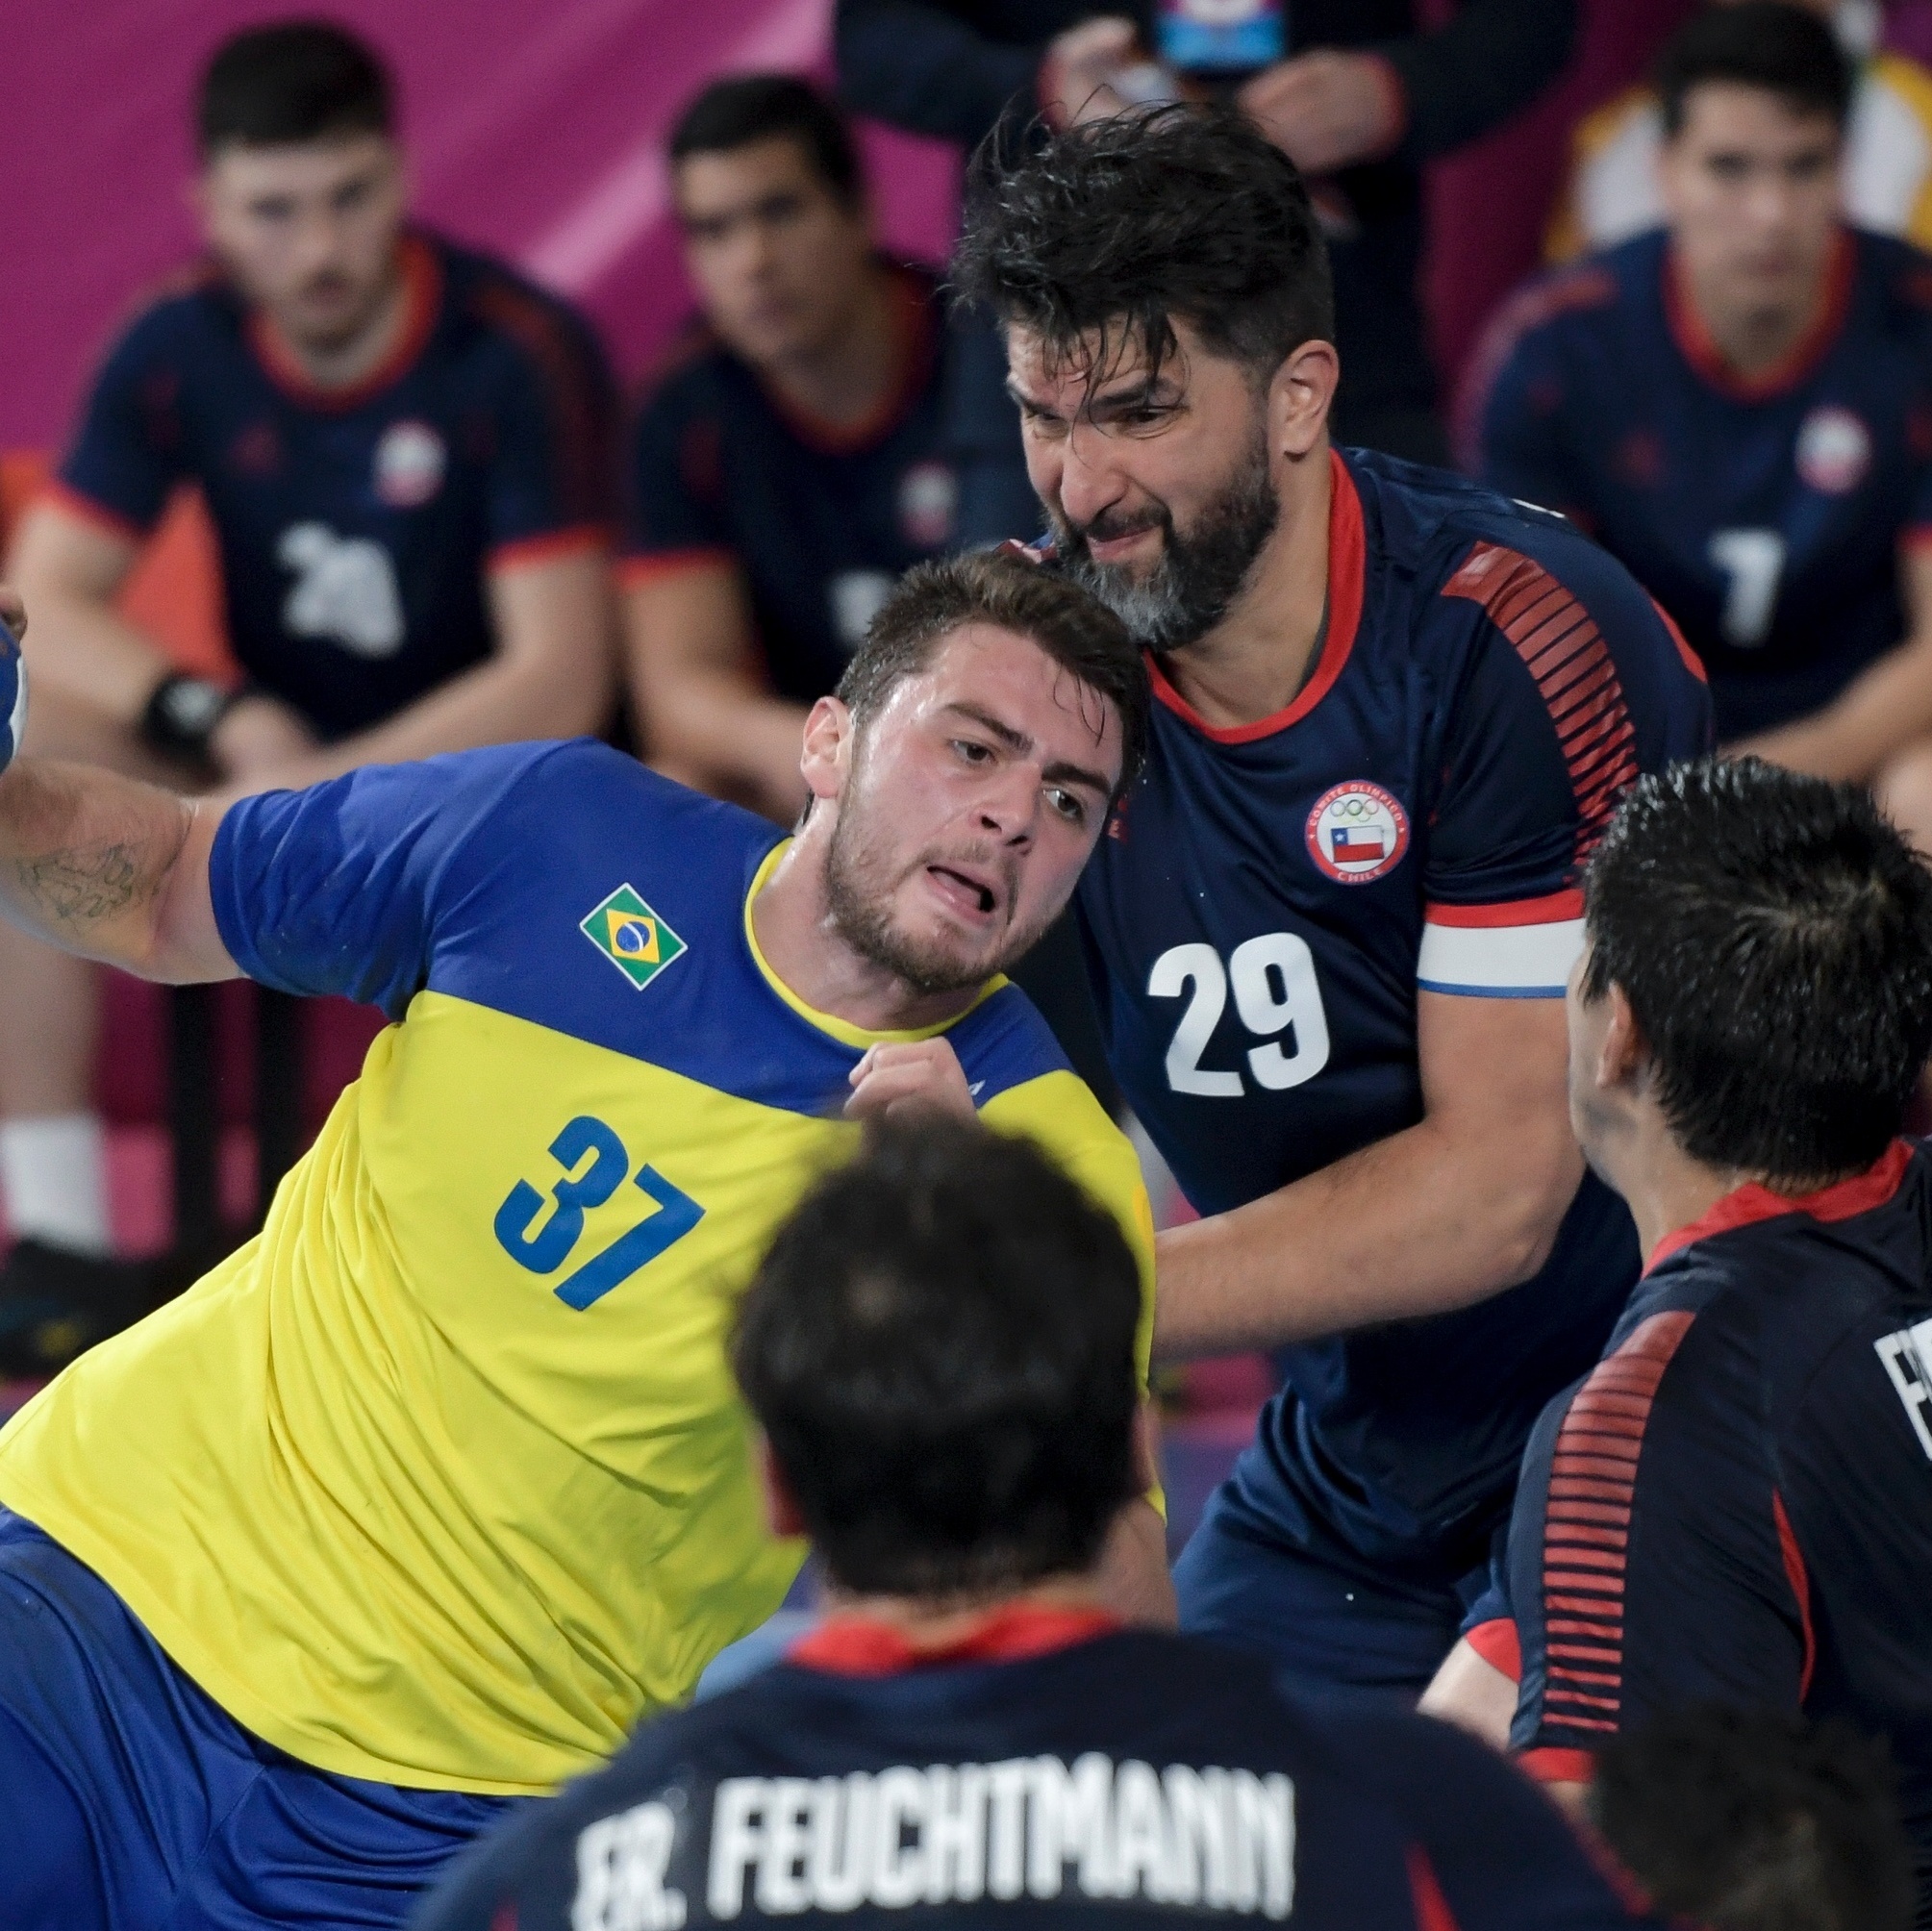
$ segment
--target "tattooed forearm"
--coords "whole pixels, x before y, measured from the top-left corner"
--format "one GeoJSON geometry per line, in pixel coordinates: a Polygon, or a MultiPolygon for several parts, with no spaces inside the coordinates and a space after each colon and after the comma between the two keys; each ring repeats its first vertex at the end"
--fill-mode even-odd
{"type": "Polygon", "coordinates": [[[95,923],[123,911],[156,888],[154,879],[144,879],[136,850],[124,843],[70,848],[15,864],[23,896],[47,917],[78,935],[95,923]]]}

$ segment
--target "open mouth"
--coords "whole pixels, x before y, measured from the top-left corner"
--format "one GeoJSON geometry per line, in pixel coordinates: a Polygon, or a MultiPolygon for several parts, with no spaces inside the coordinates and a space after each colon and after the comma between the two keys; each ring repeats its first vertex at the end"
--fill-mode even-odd
{"type": "Polygon", "coordinates": [[[941,897],[957,909],[983,916],[991,915],[998,902],[995,890],[980,880],[944,865],[932,865],[927,867],[928,874],[939,887],[941,897]]]}

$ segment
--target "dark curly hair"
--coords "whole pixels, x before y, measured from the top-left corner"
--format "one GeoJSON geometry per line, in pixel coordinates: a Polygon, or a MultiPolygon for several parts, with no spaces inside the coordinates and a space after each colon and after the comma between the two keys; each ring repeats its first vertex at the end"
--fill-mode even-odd
{"type": "Polygon", "coordinates": [[[1016,145],[1001,130],[983,142],[970,172],[963,237],[952,263],[952,285],[959,299],[1039,334],[1052,355],[1067,356],[1091,337],[1103,368],[1128,342],[1144,352],[1151,377],[1175,345],[1173,322],[1184,319],[1210,349],[1242,364],[1264,381],[1296,346],[1334,336],[1333,295],[1327,253],[1303,182],[1292,163],[1245,117],[1228,108],[1182,104],[1114,116],[1016,145]]]}

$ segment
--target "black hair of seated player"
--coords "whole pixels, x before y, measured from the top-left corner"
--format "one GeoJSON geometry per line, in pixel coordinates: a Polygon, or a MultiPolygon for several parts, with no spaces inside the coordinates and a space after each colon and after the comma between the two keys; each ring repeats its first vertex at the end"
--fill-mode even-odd
{"type": "Polygon", "coordinates": [[[942,1598],[983,1596],[1091,1567],[1118,1509],[1138,1492],[1133,1429],[1138,1400],[1134,1350],[1142,1298],[1137,1262],[1117,1224],[1034,1144],[966,1121],[933,1116],[869,1127],[858,1156],[818,1182],[778,1234],[740,1307],[732,1356],[736,1374],[831,1578],[851,1592],[942,1598]]]}
{"type": "Polygon", "coordinates": [[[1905,1931],[1914,1919],[1913,1860],[1897,1810],[1893,1766],[1886,1746],[1835,1722],[1813,1724],[1794,1714],[1701,1705],[1660,1717],[1599,1749],[1589,1802],[1593,1822],[1618,1859],[1664,1911],[1682,1915],[1716,1931],[1905,1931]]]}
{"type": "Polygon", "coordinates": [[[729,153],[772,138],[790,138],[799,146],[815,175],[841,203],[855,207],[864,193],[861,164],[847,122],[838,106],[815,87],[792,74],[736,75],[710,84],[684,108],[672,129],[668,148],[673,166],[696,154],[729,153]]]}
{"type": "Polygon", "coordinates": [[[394,129],[393,88],[383,61],[366,42],[339,25],[319,20],[294,20],[248,29],[233,35],[217,48],[204,72],[197,104],[196,130],[199,148],[205,161],[229,145],[264,146],[292,145],[367,133],[389,135],[394,129]]]}
{"type": "Polygon", "coordinates": [[[1701,6],[1666,42],[1652,70],[1667,135],[1675,138],[1684,125],[1688,96],[1700,85],[1728,84],[1774,92],[1795,113],[1824,115],[1843,131],[1850,112],[1853,75],[1832,28],[1815,11],[1780,0],[1742,0],[1742,4],[1701,6]]]}

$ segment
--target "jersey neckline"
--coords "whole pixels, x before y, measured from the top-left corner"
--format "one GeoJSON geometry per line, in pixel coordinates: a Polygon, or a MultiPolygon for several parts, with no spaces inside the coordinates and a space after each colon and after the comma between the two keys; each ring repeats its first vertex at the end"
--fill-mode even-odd
{"type": "Polygon", "coordinates": [[[353,385],[337,389],[314,384],[278,335],[264,310],[250,308],[245,324],[246,341],[260,365],[275,386],[305,409],[339,414],[359,407],[399,380],[414,364],[426,346],[441,307],[443,273],[437,252],[420,234],[405,234],[399,245],[399,267],[404,280],[405,319],[394,345],[376,367],[353,385]]]}
{"type": "Polygon", "coordinates": [[[1723,395],[1741,402],[1759,403],[1792,390],[1814,372],[1842,333],[1850,306],[1857,267],[1857,243],[1851,232],[1842,225],[1837,232],[1818,313],[1790,351],[1773,365],[1748,378],[1733,370],[1724,361],[1685,287],[1681,263],[1673,247],[1665,246],[1661,271],[1663,306],[1669,334],[1695,375],[1723,395]]]}
{"type": "Polygon", "coordinates": [[[930,377],[936,352],[935,326],[930,302],[913,268],[882,260],[877,264],[889,278],[890,323],[895,365],[893,377],[881,400],[858,421],[845,425],[836,424],[785,395],[752,369],[752,379],[762,396],[799,440],[818,454],[840,456],[858,454],[886,439],[903,421],[930,377]]]}
{"type": "Polygon", "coordinates": [[[1230,745],[1247,743],[1281,732],[1306,717],[1335,685],[1352,650],[1360,625],[1366,590],[1366,531],[1360,497],[1350,471],[1340,454],[1331,447],[1329,452],[1331,484],[1328,539],[1327,634],[1316,670],[1287,708],[1243,725],[1219,727],[1208,723],[1172,686],[1150,651],[1145,656],[1156,700],[1212,741],[1230,745]]]}
{"type": "Polygon", "coordinates": [[[1877,1208],[1892,1199],[1904,1181],[1912,1154],[1911,1143],[1900,1138],[1865,1172],[1804,1196],[1782,1195],[1757,1183],[1748,1183],[1721,1198],[1697,1218],[1661,1240],[1649,1255],[1643,1273],[1650,1274],[1665,1261],[1694,1242],[1729,1231],[1790,1215],[1803,1215],[1826,1224],[1844,1220],[1877,1208]]]}
{"type": "Polygon", "coordinates": [[[811,1006],[791,990],[769,964],[759,945],[752,915],[752,907],[793,840],[789,836],[780,839],[762,859],[744,896],[741,929],[752,959],[765,983],[784,1004],[815,1029],[845,1044],[862,1050],[878,1043],[914,1043],[936,1038],[950,1030],[1009,983],[1005,976],[997,973],[983,986],[967,1008],[947,1020],[923,1028],[883,1031],[870,1031],[811,1006]]]}
{"type": "Polygon", "coordinates": [[[852,1677],[883,1677],[909,1673],[919,1668],[965,1664],[1018,1661],[1057,1652],[1115,1632],[1125,1626],[1117,1617],[1098,1609],[1063,1609],[1013,1602],[991,1612],[962,1635],[943,1644],[920,1646],[891,1623],[856,1613],[835,1614],[791,1647],[786,1659],[794,1665],[825,1673],[852,1677]]]}

